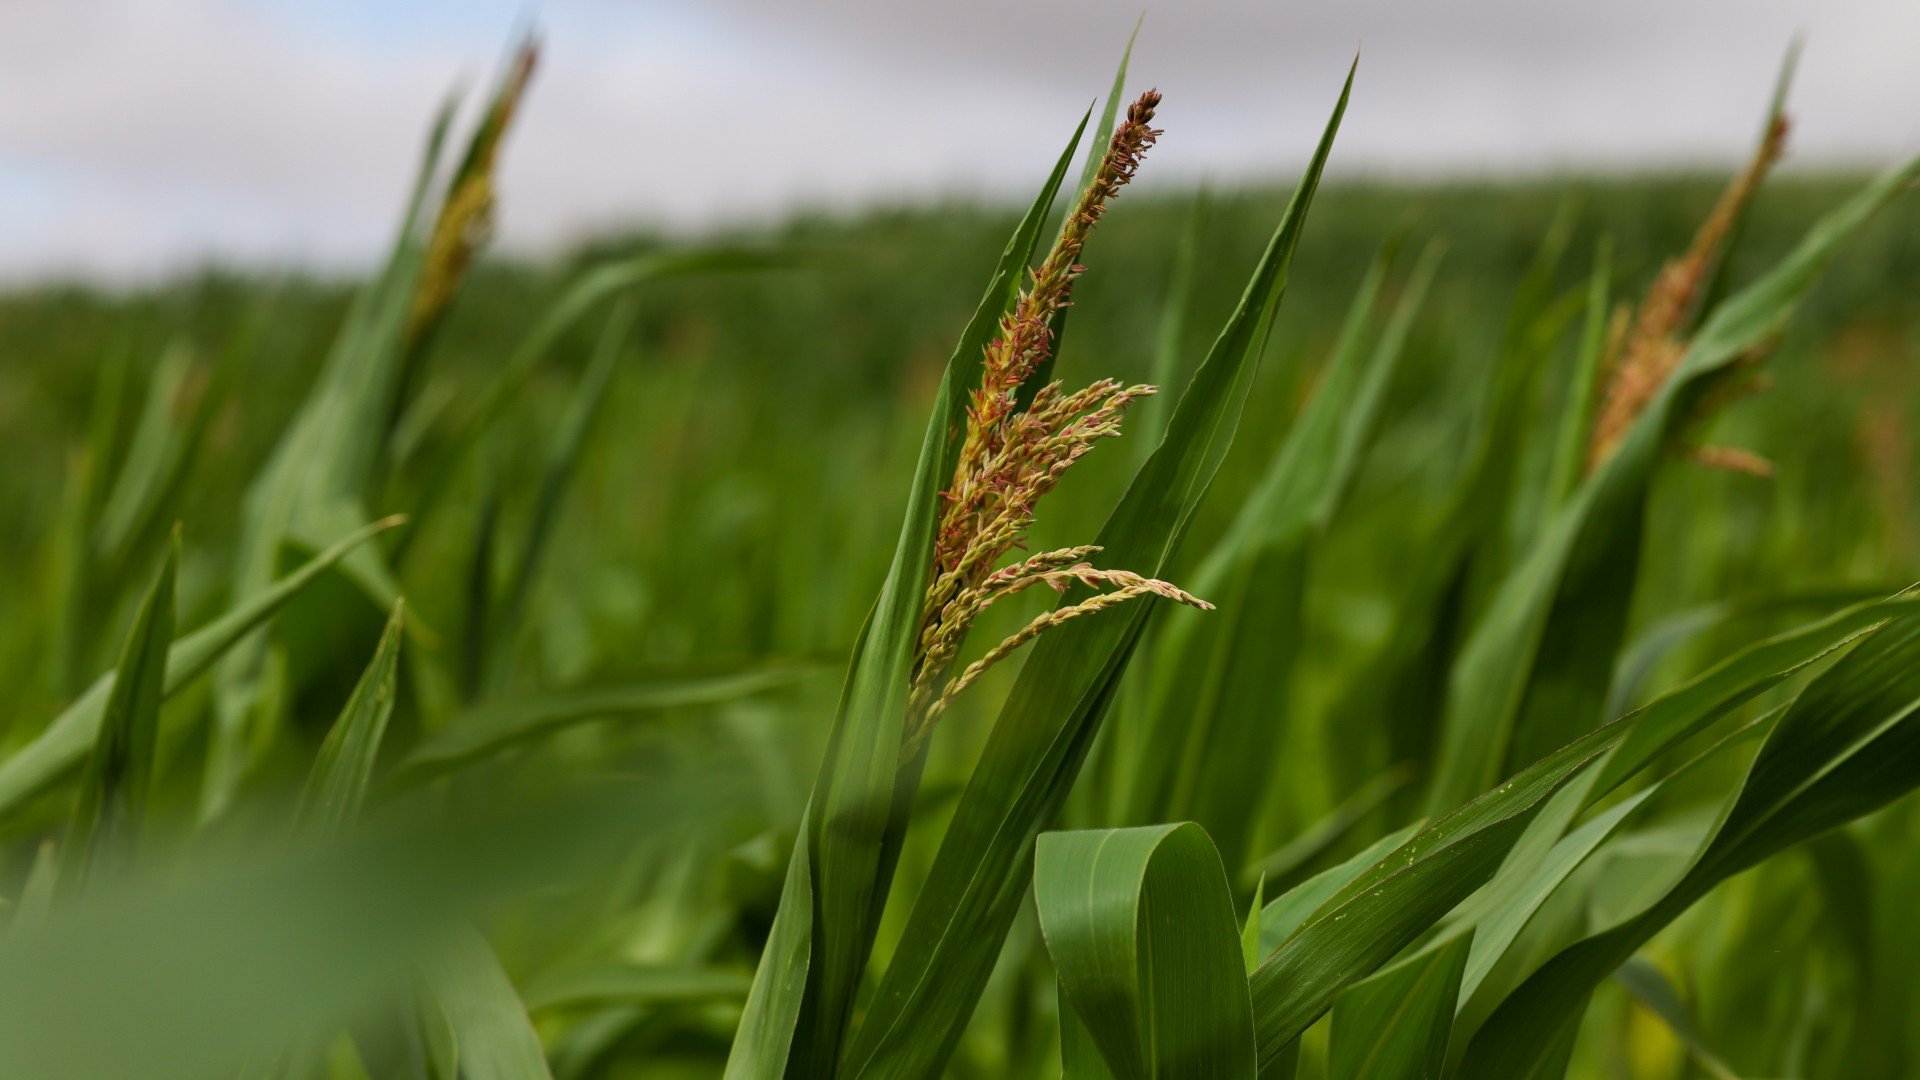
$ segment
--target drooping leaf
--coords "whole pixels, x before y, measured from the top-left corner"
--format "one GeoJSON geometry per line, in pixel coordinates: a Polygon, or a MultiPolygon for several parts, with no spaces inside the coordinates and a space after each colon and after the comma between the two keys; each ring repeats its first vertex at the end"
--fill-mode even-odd
{"type": "Polygon", "coordinates": [[[1788,678],[1837,647],[1883,626],[1909,623],[1920,603],[1896,599],[1864,605],[1747,649],[1635,713],[1595,730],[1394,846],[1359,873],[1351,872],[1356,860],[1311,880],[1270,904],[1263,920],[1263,945],[1279,944],[1250,979],[1263,1062],[1277,1061],[1290,1043],[1327,1009],[1336,993],[1387,962],[1508,865],[1523,884],[1576,815],[1647,765],[1656,755],[1703,731],[1736,707],[1788,678]],[[1337,884],[1325,894],[1312,889],[1323,880],[1337,884]],[[1274,917],[1278,907],[1290,912],[1285,920],[1274,917]],[[1310,908],[1298,896],[1320,901],[1310,908]],[[1296,931],[1286,924],[1301,917],[1296,931]]]}
{"type": "Polygon", "coordinates": [[[1201,827],[1189,824],[1042,834],[1035,850],[1034,894],[1041,925],[1063,992],[1113,1075],[1124,1080],[1183,1077],[1253,1077],[1254,1071],[1252,1020],[1231,892],[1217,852],[1201,827]]]}

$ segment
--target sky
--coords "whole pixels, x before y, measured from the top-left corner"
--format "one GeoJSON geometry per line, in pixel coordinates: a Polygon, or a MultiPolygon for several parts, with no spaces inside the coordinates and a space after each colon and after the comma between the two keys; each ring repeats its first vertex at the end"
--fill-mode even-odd
{"type": "Polygon", "coordinates": [[[540,71],[504,152],[498,244],[537,257],[612,229],[645,225],[683,232],[777,219],[783,212],[954,197],[1014,198],[1032,189],[1089,103],[1104,91],[1129,32],[1144,13],[1129,85],[1163,90],[1162,139],[1143,174],[1143,187],[1286,178],[1304,161],[1357,50],[1359,76],[1330,171],[1336,176],[1450,177],[1732,166],[1747,152],[1781,55],[1797,34],[1806,42],[1792,100],[1791,167],[1888,165],[1920,148],[1920,0],[1180,0],[1143,8],[1134,0],[311,0],[5,0],[0,3],[0,284],[62,278],[141,281],[209,264],[342,270],[368,265],[386,245],[432,112],[450,93],[484,91],[516,33],[532,26],[543,41],[540,71]]]}

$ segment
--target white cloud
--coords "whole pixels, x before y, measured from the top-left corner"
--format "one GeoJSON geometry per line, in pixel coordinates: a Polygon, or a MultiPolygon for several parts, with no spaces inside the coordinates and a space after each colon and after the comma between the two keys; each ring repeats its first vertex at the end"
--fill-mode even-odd
{"type": "MultiPolygon", "coordinates": [[[[1168,184],[1203,174],[1246,176],[1294,166],[1305,154],[1357,43],[1365,50],[1336,169],[1465,173],[1734,161],[1745,149],[1781,50],[1795,31],[1809,36],[1794,102],[1798,162],[1879,162],[1920,148],[1920,64],[1920,4],[1904,0],[1630,0],[1601,4],[1523,0],[1194,0],[1149,11],[1134,61],[1135,83],[1165,89],[1164,139],[1148,181],[1168,184]]],[[[976,190],[1020,192],[1053,155],[1079,109],[1103,88],[1137,8],[1093,0],[983,0],[937,5],[867,0],[722,0],[632,3],[556,0],[536,16],[547,42],[541,73],[506,152],[502,241],[521,250],[541,250],[608,225],[645,221],[690,225],[776,213],[793,205],[976,190]]],[[[512,0],[399,6],[366,0],[329,4],[268,0],[34,0],[0,6],[0,276],[17,279],[57,272],[143,276],[202,260],[340,265],[366,261],[385,243],[430,113],[457,79],[481,80],[517,19],[512,0]]]]}

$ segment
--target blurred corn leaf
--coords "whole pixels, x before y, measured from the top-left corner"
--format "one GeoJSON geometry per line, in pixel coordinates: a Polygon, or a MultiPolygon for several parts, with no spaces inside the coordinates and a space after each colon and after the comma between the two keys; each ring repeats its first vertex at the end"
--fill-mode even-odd
{"type": "Polygon", "coordinates": [[[524,997],[531,1010],[577,1007],[583,1005],[661,1005],[743,1000],[751,986],[752,976],[744,972],[710,968],[614,962],[575,966],[544,973],[528,981],[524,997]]]}
{"type": "Polygon", "coordinates": [[[493,615],[497,629],[485,669],[493,672],[494,686],[501,685],[510,669],[506,659],[511,633],[523,624],[529,594],[552,535],[560,504],[578,464],[592,425],[599,412],[622,349],[635,319],[631,303],[618,306],[607,322],[575,396],[554,435],[521,548],[501,592],[502,599],[493,615]]]}
{"type": "Polygon", "coordinates": [[[166,671],[175,615],[175,583],[179,558],[178,532],[156,579],[143,600],[124,647],[81,780],[78,800],[65,838],[58,878],[62,891],[77,891],[98,875],[124,873],[142,834],[153,777],[160,705],[165,695],[166,671]]]}
{"type": "Polygon", "coordinates": [[[427,960],[427,979],[454,1038],[461,1076],[473,1080],[550,1080],[551,1076],[540,1041],[523,1004],[490,945],[476,930],[455,929],[427,960]]]}
{"type": "Polygon", "coordinates": [[[340,830],[355,820],[364,801],[395,701],[401,631],[405,604],[397,602],[374,656],[319,750],[297,813],[303,827],[330,833],[340,830]]]}
{"type": "MultiPolygon", "coordinates": [[[[169,697],[204,671],[246,634],[263,624],[288,601],[361,544],[405,519],[390,518],[365,527],[329,546],[289,574],[247,598],[218,619],[174,641],[167,658],[164,692],[169,697]]],[[[118,683],[116,674],[104,674],[36,737],[0,763],[0,817],[15,811],[26,801],[57,782],[82,760],[99,731],[107,704],[118,683]]]]}
{"type": "Polygon", "coordinates": [[[613,686],[576,688],[539,694],[503,698],[475,706],[452,717],[445,727],[419,741],[382,782],[395,789],[417,784],[560,731],[572,725],[605,718],[727,702],[787,686],[818,671],[813,665],[789,662],[753,661],[716,670],[672,673],[613,686]]]}

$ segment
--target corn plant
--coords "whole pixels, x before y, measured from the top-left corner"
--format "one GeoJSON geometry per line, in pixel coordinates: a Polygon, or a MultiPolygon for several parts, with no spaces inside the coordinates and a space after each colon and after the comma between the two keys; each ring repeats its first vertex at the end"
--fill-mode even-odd
{"type": "Polygon", "coordinates": [[[845,223],[681,249],[639,239],[536,272],[483,259],[499,161],[537,65],[531,41],[515,50],[456,154],[452,104],[437,119],[389,257],[349,298],[289,285],[212,319],[179,309],[87,379],[60,490],[33,500],[35,581],[5,582],[0,671],[26,671],[0,757],[0,854],[12,900],[0,946],[0,1074],[520,1080],[556,1077],[1444,1077],[1902,1075],[1920,1066],[1908,961],[1920,948],[1898,905],[1920,878],[1909,793],[1920,783],[1920,601],[1911,591],[1911,384],[1877,367],[1858,401],[1838,389],[1865,354],[1910,358],[1874,301],[1907,262],[1867,224],[1920,176],[1920,159],[1858,186],[1788,243],[1762,185],[1787,147],[1788,59],[1749,163],[1714,200],[1671,198],[1661,230],[1560,199],[1523,250],[1489,238],[1518,194],[1484,195],[1445,237],[1383,192],[1323,183],[1358,70],[1351,68],[1290,195],[1158,201],[1126,190],[1163,155],[1159,91],[1130,94],[1124,54],[1098,119],[1088,110],[1001,246],[956,241],[946,210],[896,248],[819,242],[845,223]],[[961,264],[991,262],[986,288],[922,386],[912,364],[961,264]]]}

